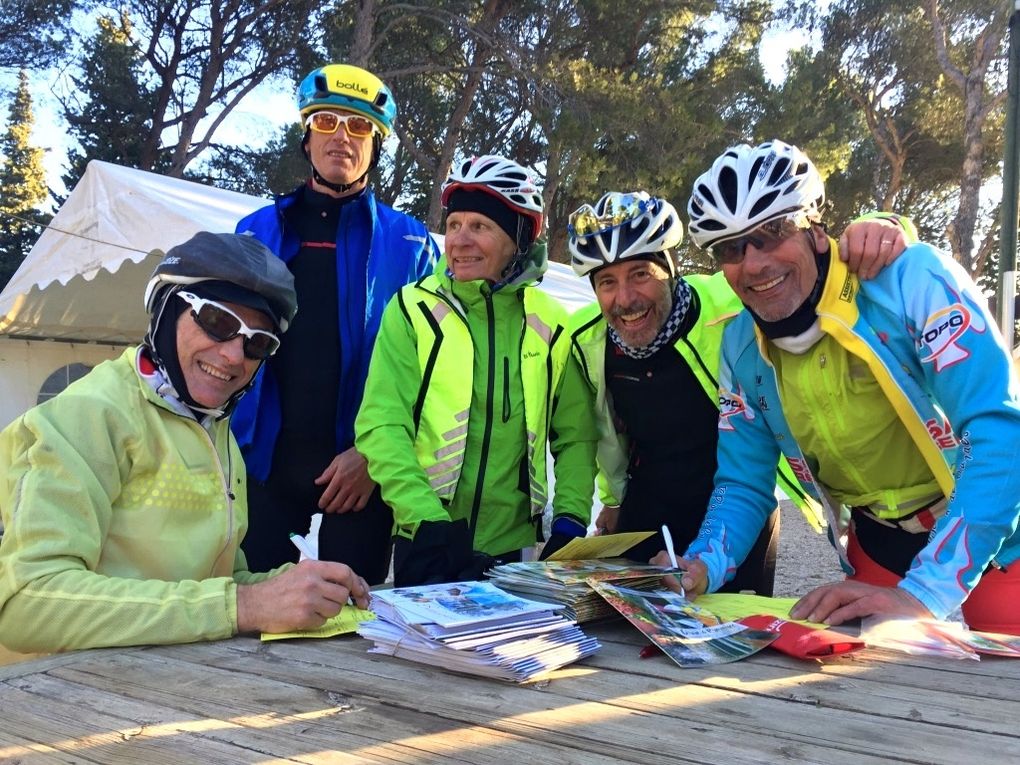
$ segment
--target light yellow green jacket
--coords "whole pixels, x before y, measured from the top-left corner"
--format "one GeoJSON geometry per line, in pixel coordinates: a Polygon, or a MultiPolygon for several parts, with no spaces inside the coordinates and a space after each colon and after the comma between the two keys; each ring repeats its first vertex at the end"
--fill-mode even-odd
{"type": "Polygon", "coordinates": [[[128,349],[116,360],[105,362],[54,398],[26,413],[0,433],[0,505],[5,531],[0,548],[0,643],[14,650],[36,652],[123,645],[176,643],[226,638],[236,633],[236,587],[268,577],[250,573],[239,544],[247,528],[245,470],[226,420],[212,423],[208,431],[195,420],[175,412],[136,371],[137,348],[128,349]]]}

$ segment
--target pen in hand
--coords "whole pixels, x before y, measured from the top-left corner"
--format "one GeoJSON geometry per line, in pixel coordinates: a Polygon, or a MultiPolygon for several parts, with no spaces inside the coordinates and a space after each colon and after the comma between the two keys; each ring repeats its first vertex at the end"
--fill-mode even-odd
{"type": "MultiPolygon", "coordinates": [[[[663,523],[661,530],[665,545],[667,554],[670,560],[671,566],[674,571],[679,571],[678,562],[675,553],[672,537],[667,525],[663,523]]],[[[678,575],[673,576],[680,588],[680,597],[686,597],[685,591],[681,583],[678,575]]]]}
{"type": "Polygon", "coordinates": [[[672,537],[667,525],[663,523],[661,530],[662,535],[665,543],[666,549],[672,568],[675,569],[679,568],[675,553],[672,537]]]}
{"type": "Polygon", "coordinates": [[[305,538],[295,533],[291,533],[289,536],[291,541],[299,551],[304,558],[310,560],[317,560],[317,555],[312,550],[305,538]]]}
{"type": "MultiPolygon", "coordinates": [[[[292,532],[289,536],[291,541],[299,551],[303,559],[312,560],[318,560],[317,556],[309,545],[306,539],[302,536],[292,532]]],[[[351,595],[348,599],[347,604],[356,607],[356,603],[351,595]]]]}

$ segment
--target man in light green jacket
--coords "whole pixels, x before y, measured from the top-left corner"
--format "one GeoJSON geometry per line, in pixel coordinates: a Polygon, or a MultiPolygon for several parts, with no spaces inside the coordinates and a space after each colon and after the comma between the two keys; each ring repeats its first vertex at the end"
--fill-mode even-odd
{"type": "Polygon", "coordinates": [[[296,310],[293,281],[285,266],[263,245],[250,237],[202,232],[167,253],[150,280],[144,301],[151,320],[144,343],[101,365],[49,401],[30,410],[0,433],[0,504],[5,530],[0,549],[0,643],[15,651],[42,652],[106,646],[173,643],[226,638],[238,632],[281,631],[318,626],[351,597],[366,606],[368,587],[344,564],[312,561],[260,574],[250,573],[239,546],[247,527],[245,470],[226,418],[260,366],[273,353],[296,310]]]}
{"type": "Polygon", "coordinates": [[[445,254],[435,274],[403,288],[385,310],[370,368],[364,400],[356,422],[356,447],[368,460],[370,476],[380,484],[383,498],[393,509],[395,525],[394,575],[397,586],[474,578],[495,561],[517,560],[535,544],[547,498],[546,445],[556,461],[552,533],[545,550],[552,551],[574,536],[583,536],[590,518],[597,432],[591,417],[591,397],[569,352],[565,309],[534,286],[547,267],[544,245],[534,243],[542,228],[542,199],[527,169],[501,156],[482,156],[455,167],[442,190],[447,211],[445,254]]]}

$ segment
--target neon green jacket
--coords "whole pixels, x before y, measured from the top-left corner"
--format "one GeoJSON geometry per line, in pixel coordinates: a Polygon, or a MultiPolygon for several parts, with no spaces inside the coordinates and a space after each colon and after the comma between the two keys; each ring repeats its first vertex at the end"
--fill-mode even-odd
{"type": "Polygon", "coordinates": [[[251,575],[239,545],[247,526],[245,470],[226,420],[212,423],[208,432],[198,422],[175,412],[136,371],[138,348],[130,348],[116,360],[105,362],[53,399],[30,410],[0,433],[0,504],[5,530],[0,549],[0,643],[19,651],[54,651],[105,646],[176,643],[226,638],[236,633],[236,585],[262,581],[269,574],[251,575]]]}
{"type": "Polygon", "coordinates": [[[420,522],[467,519],[474,533],[474,550],[497,555],[532,546],[536,540],[535,519],[546,505],[546,444],[555,458],[554,515],[571,514],[587,527],[590,518],[597,432],[591,417],[591,397],[570,357],[565,329],[566,312],[555,300],[522,280],[493,293],[485,281],[456,282],[445,275],[434,275],[403,288],[386,309],[372,359],[364,400],[356,422],[356,447],[368,459],[370,476],[380,484],[383,498],[394,510],[395,533],[412,539],[420,522]]]}

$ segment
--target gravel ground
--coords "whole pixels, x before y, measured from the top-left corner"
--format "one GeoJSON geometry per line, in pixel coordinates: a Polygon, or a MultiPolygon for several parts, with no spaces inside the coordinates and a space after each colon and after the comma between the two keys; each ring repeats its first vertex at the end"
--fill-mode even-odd
{"type": "Polygon", "coordinates": [[[778,597],[800,596],[817,586],[843,578],[835,551],[824,534],[818,534],[810,527],[801,512],[791,502],[783,500],[781,504],[781,526],[774,595],[778,597]]]}

